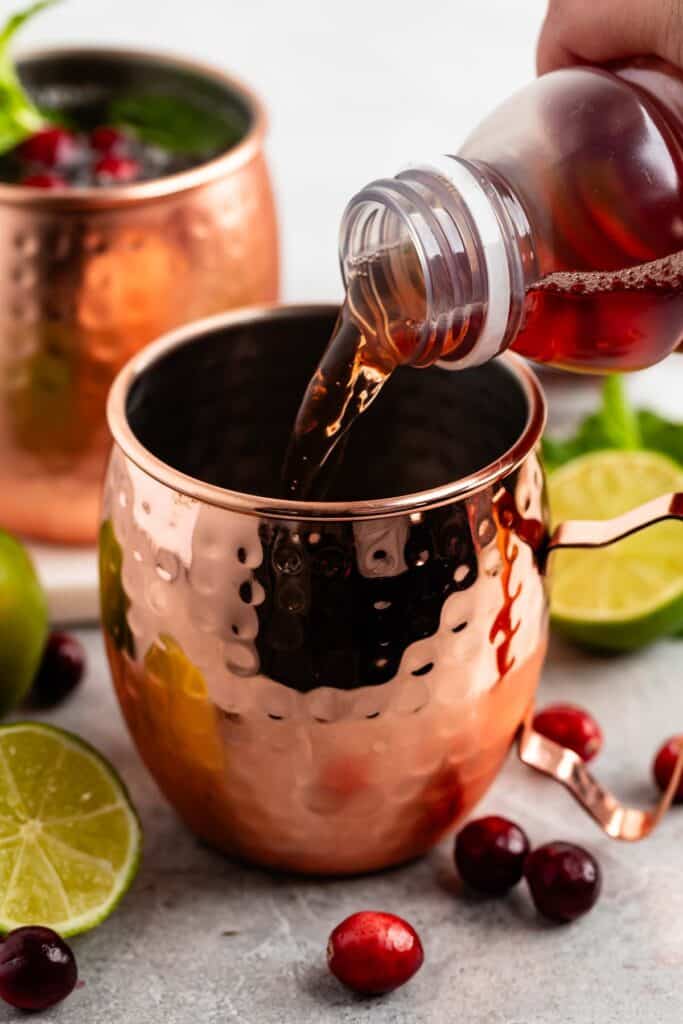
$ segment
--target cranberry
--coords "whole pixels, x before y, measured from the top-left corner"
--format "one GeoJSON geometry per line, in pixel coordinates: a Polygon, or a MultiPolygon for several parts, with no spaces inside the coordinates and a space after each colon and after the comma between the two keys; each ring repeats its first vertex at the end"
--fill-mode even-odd
{"type": "Polygon", "coordinates": [[[101,157],[97,162],[94,169],[96,177],[102,182],[120,183],[134,181],[139,175],[141,169],[139,163],[135,160],[110,154],[101,157]]]}
{"type": "Polygon", "coordinates": [[[535,906],[542,915],[555,922],[568,923],[588,912],[598,899],[601,887],[601,873],[597,861],[584,848],[565,842],[552,842],[538,848],[531,853],[526,862],[525,874],[535,906]]]}
{"type": "Polygon", "coordinates": [[[522,829],[512,822],[502,817],[488,816],[469,823],[456,837],[454,854],[457,868],[462,879],[474,889],[492,895],[502,895],[518,883],[523,876],[525,861],[530,849],[528,838],[522,829]]]}
{"type": "MultiPolygon", "coordinates": [[[[657,785],[662,792],[666,790],[674,771],[679,754],[682,737],[672,737],[660,748],[653,765],[653,773],[657,785]]],[[[678,785],[673,801],[675,803],[683,803],[683,776],[678,785]]]]}
{"type": "Polygon", "coordinates": [[[601,730],[594,718],[585,710],[577,706],[569,704],[555,704],[547,707],[537,713],[533,721],[533,726],[536,731],[560,745],[576,752],[586,763],[597,755],[602,747],[603,739],[601,730]]]}
{"type": "Polygon", "coordinates": [[[59,167],[72,161],[74,156],[77,145],[75,136],[68,130],[58,127],[50,127],[42,130],[32,135],[19,145],[18,150],[21,157],[24,161],[43,165],[47,167],[59,167]]]}
{"type": "Polygon", "coordinates": [[[60,632],[53,632],[48,639],[42,661],[28,698],[28,703],[35,708],[50,708],[61,702],[81,681],[85,666],[85,653],[81,642],[71,634],[60,632]]]}
{"type": "Polygon", "coordinates": [[[128,140],[124,133],[114,127],[106,126],[100,126],[92,131],[89,138],[91,147],[95,150],[103,154],[110,154],[124,149],[128,140]]]}
{"type": "Polygon", "coordinates": [[[411,925],[399,917],[389,913],[374,911],[361,911],[348,917],[335,928],[328,941],[327,956],[329,969],[343,984],[357,992],[372,995],[387,993],[404,984],[416,973],[423,963],[423,949],[419,937],[411,925]]]}
{"type": "Polygon", "coordinates": [[[28,175],[23,178],[20,183],[25,186],[36,188],[48,189],[48,190],[68,187],[66,180],[56,174],[48,172],[43,173],[28,175]]]}
{"type": "Polygon", "coordinates": [[[0,997],[10,1004],[23,1010],[44,1010],[66,998],[75,987],[78,975],[76,962],[73,952],[57,933],[46,927],[28,926],[13,930],[0,945],[0,997]]]}

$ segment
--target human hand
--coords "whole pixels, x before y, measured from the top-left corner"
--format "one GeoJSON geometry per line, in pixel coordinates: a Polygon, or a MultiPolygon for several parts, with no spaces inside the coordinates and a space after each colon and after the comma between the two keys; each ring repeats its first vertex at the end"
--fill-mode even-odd
{"type": "Polygon", "coordinates": [[[683,67],[683,0],[549,0],[549,7],[539,40],[537,52],[537,66],[539,75],[559,68],[583,63],[600,64],[612,60],[638,56],[653,56],[662,58],[679,67],[683,67]]]}

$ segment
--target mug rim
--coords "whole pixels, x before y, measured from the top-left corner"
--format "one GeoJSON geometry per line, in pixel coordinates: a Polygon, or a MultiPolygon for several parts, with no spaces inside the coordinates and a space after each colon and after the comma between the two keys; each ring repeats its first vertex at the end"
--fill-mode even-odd
{"type": "Polygon", "coordinates": [[[357,501],[317,501],[271,498],[233,490],[204,482],[174,468],[152,454],[138,439],[129,425],[126,410],[127,399],[133,385],[139,377],[168,352],[198,340],[207,332],[253,322],[325,315],[336,316],[340,305],[333,303],[275,303],[247,307],[197,320],[166,333],[129,360],[115,377],[107,401],[107,420],[115,445],[143,472],[165,486],[199,502],[239,513],[291,521],[357,521],[398,516],[425,511],[464,499],[503,479],[520,466],[539,443],[546,422],[547,408],[540,382],[530,367],[518,356],[507,352],[500,358],[523,392],[527,405],[526,421],[516,440],[499,458],[470,474],[434,488],[387,498],[357,501]]]}
{"type": "Polygon", "coordinates": [[[256,93],[239,78],[210,63],[192,59],[170,52],[123,46],[61,46],[57,45],[20,50],[16,57],[19,66],[41,60],[92,58],[144,61],[189,72],[216,83],[232,93],[245,107],[249,120],[245,132],[233,146],[213,157],[187,169],[142,182],[112,186],[41,190],[10,183],[0,183],[0,203],[16,206],[46,209],[115,208],[183,193],[227,176],[260,154],[267,129],[267,117],[264,104],[256,93]]]}

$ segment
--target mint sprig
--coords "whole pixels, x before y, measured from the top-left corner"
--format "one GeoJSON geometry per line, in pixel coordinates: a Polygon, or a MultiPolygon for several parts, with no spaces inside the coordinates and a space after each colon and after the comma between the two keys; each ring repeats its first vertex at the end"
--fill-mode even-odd
{"type": "Polygon", "coordinates": [[[53,5],[58,0],[39,0],[22,11],[10,16],[0,31],[0,154],[6,152],[35,132],[43,128],[49,123],[48,119],[38,108],[29,97],[19,79],[11,53],[11,46],[15,36],[21,27],[30,19],[46,8],[53,5]]]}
{"type": "MultiPolygon", "coordinates": [[[[243,137],[247,120],[236,111],[228,115],[224,110],[214,109],[208,104],[203,105],[180,96],[149,92],[113,97],[106,122],[128,129],[144,143],[158,146],[172,153],[182,153],[190,157],[204,157],[227,150],[243,137]]],[[[11,51],[15,35],[27,21],[60,0],[39,0],[9,18],[0,30],[0,155],[11,150],[29,136],[53,123],[65,123],[64,115],[39,109],[25,90],[18,76],[11,51]]]]}
{"type": "Polygon", "coordinates": [[[645,449],[665,455],[683,466],[683,423],[672,422],[649,410],[634,410],[627,398],[623,380],[620,376],[611,376],[605,379],[600,409],[583,420],[575,434],[565,439],[543,438],[543,457],[546,468],[550,472],[579,456],[594,451],[608,449],[632,450],[645,449]]]}

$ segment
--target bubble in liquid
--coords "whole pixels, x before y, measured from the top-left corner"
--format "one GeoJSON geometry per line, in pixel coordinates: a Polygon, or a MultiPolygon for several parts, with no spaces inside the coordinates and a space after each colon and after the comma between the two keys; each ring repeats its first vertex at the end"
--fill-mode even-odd
{"type": "Polygon", "coordinates": [[[568,272],[557,272],[542,278],[535,287],[538,290],[556,293],[591,294],[619,291],[641,291],[645,290],[666,291],[673,291],[683,286],[683,250],[656,260],[620,271],[568,272]]]}

